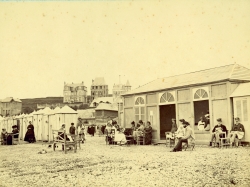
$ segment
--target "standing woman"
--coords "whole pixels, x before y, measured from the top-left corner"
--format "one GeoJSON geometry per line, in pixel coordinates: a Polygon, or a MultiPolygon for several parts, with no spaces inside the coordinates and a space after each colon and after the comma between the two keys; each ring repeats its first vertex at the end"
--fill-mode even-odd
{"type": "Polygon", "coordinates": [[[32,143],[36,142],[34,131],[34,127],[31,123],[31,121],[29,121],[29,125],[28,125],[26,134],[24,140],[25,141],[30,142],[28,143],[32,143]]]}

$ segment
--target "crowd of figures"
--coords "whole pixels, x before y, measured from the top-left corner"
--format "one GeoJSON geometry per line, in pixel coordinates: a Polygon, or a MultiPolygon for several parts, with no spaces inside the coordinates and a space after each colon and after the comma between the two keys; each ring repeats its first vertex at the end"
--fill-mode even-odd
{"type": "MultiPolygon", "coordinates": [[[[217,119],[217,125],[215,125],[211,133],[211,138],[208,146],[212,146],[213,142],[219,147],[221,138],[226,138],[223,140],[228,142],[227,143],[231,146],[235,145],[236,146],[240,145],[239,144],[239,140],[243,138],[245,131],[243,124],[240,123],[240,118],[236,116],[235,121],[235,122],[231,129],[232,130],[227,130],[226,126],[222,124],[222,119],[220,118],[217,119]]],[[[171,132],[167,135],[168,137],[167,138],[178,140],[175,142],[177,142],[174,148],[174,149],[170,151],[173,152],[182,151],[182,143],[185,142],[188,146],[188,142],[193,142],[195,141],[195,137],[193,129],[191,128],[189,123],[184,119],[180,119],[181,125],[177,128],[176,120],[172,118],[172,125],[171,132]]],[[[210,124],[209,115],[206,116],[206,122],[205,120],[204,122],[202,117],[201,120],[198,124],[198,128],[200,130],[210,130],[210,124]]]]}
{"type": "Polygon", "coordinates": [[[137,142],[141,137],[143,140],[143,144],[146,145],[150,145],[152,142],[152,129],[151,124],[148,120],[145,125],[144,123],[141,119],[135,126],[135,121],[131,122],[131,128],[122,128],[118,125],[116,121],[112,120],[109,120],[106,125],[107,126],[102,127],[101,129],[104,134],[106,134],[106,141],[110,144],[114,142],[116,143],[118,142],[122,142],[127,143],[128,140],[134,144],[135,144],[139,143],[137,142]]]}
{"type": "MultiPolygon", "coordinates": [[[[121,128],[118,123],[114,120],[110,119],[105,126],[102,126],[98,128],[101,133],[106,135],[108,143],[117,142],[127,142],[129,136],[129,141],[135,144],[137,144],[141,137],[143,140],[143,144],[148,145],[152,144],[152,129],[151,124],[148,120],[145,124],[142,120],[139,120],[137,124],[133,120],[131,123],[131,128],[121,128]]],[[[227,138],[231,146],[233,145],[238,146],[238,142],[244,137],[245,130],[244,125],[240,123],[240,118],[236,116],[234,125],[232,126],[231,130],[227,130],[226,126],[222,124],[222,119],[220,118],[217,119],[218,124],[215,125],[211,132],[211,139],[209,144],[211,147],[213,142],[219,146],[221,138],[227,138]]],[[[182,151],[182,143],[184,142],[188,144],[189,141],[194,142],[195,138],[194,132],[193,128],[191,128],[189,123],[184,119],[180,119],[181,124],[177,128],[176,120],[172,118],[172,126],[170,134],[168,134],[166,138],[168,138],[177,140],[174,148],[171,152],[182,151]]],[[[19,134],[19,127],[15,124],[12,128],[12,132],[8,133],[5,128],[2,129],[1,136],[1,143],[6,142],[7,145],[12,145],[13,138],[18,138],[19,134]]],[[[73,135],[78,134],[81,142],[84,143],[85,139],[85,126],[82,122],[81,118],[78,118],[78,122],[76,128],[72,122],[68,133],[73,135]]],[[[26,134],[25,133],[24,141],[31,143],[37,142],[36,141],[33,124],[29,121],[26,134]]],[[[205,115],[206,121],[202,117],[198,124],[198,129],[207,131],[210,130],[210,125],[209,114],[205,115]]],[[[87,125],[87,133],[94,137],[96,130],[96,125],[87,125]]],[[[59,130],[64,131],[65,129],[65,124],[63,124],[59,130]]],[[[70,142],[70,140],[66,135],[66,140],[70,142]]]]}

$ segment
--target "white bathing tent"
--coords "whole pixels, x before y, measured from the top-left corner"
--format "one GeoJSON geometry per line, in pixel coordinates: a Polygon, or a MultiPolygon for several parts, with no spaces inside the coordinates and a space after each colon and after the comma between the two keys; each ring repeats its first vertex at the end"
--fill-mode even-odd
{"type": "Polygon", "coordinates": [[[36,140],[42,140],[42,132],[43,122],[43,118],[44,110],[46,109],[42,109],[38,111],[37,110],[36,116],[37,114],[37,130],[34,132],[38,133],[36,135],[36,140]]]}
{"type": "Polygon", "coordinates": [[[49,141],[49,130],[50,132],[49,123],[49,116],[52,112],[53,114],[53,110],[52,110],[48,107],[47,107],[43,110],[42,127],[42,140],[45,141],[49,141]]]}
{"type": "Polygon", "coordinates": [[[59,123],[58,124],[56,118],[55,113],[58,112],[60,109],[60,107],[56,107],[54,110],[53,109],[49,115],[48,113],[48,118],[49,134],[49,141],[52,141],[53,140],[52,129],[57,130],[60,128],[59,123]]]}
{"type": "Polygon", "coordinates": [[[55,115],[56,119],[56,124],[60,126],[59,127],[58,129],[60,128],[62,124],[65,124],[66,128],[65,128],[67,133],[68,131],[69,133],[69,129],[71,125],[71,123],[74,123],[76,127],[77,119],[77,112],[68,106],[66,105],[58,111],[55,115]]]}
{"type": "Polygon", "coordinates": [[[3,121],[4,119],[1,115],[0,118],[0,127],[1,131],[3,127],[3,121]]]}
{"type": "Polygon", "coordinates": [[[16,116],[15,120],[17,121],[18,119],[19,123],[19,134],[21,140],[22,138],[23,140],[24,136],[23,134],[26,132],[24,132],[25,130],[23,126],[23,118],[24,114],[19,114],[21,115],[16,116]]]}

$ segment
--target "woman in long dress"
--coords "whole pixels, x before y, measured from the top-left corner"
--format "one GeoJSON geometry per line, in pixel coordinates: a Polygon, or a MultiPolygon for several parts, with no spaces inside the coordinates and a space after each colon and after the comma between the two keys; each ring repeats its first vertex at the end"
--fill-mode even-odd
{"type": "Polygon", "coordinates": [[[29,125],[28,125],[26,134],[24,140],[25,141],[30,142],[28,143],[32,143],[36,142],[34,131],[34,127],[31,123],[31,121],[29,121],[29,125]]]}
{"type": "Polygon", "coordinates": [[[144,129],[145,137],[145,145],[150,145],[152,142],[152,129],[151,124],[148,120],[147,124],[144,129]]]}

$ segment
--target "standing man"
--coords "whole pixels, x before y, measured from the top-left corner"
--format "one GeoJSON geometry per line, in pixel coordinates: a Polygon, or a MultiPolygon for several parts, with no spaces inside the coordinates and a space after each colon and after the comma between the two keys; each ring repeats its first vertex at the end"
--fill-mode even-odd
{"type": "Polygon", "coordinates": [[[219,138],[222,138],[223,136],[222,132],[226,132],[227,131],[226,126],[222,124],[222,119],[220,118],[217,119],[218,124],[216,125],[212,131],[211,141],[210,142],[210,146],[212,146],[212,143],[214,139],[215,139],[215,140],[217,144],[218,147],[219,145],[219,138]]]}
{"type": "Polygon", "coordinates": [[[238,146],[238,142],[240,138],[241,140],[244,136],[245,130],[243,125],[239,122],[240,120],[240,118],[238,117],[235,118],[235,123],[232,128],[230,134],[230,144],[232,147],[232,143],[235,143],[235,146],[238,146]]]}

